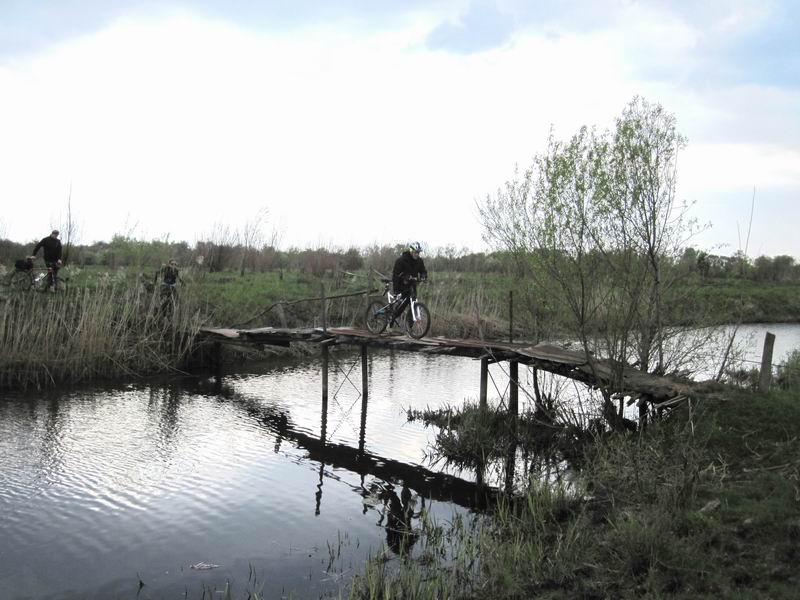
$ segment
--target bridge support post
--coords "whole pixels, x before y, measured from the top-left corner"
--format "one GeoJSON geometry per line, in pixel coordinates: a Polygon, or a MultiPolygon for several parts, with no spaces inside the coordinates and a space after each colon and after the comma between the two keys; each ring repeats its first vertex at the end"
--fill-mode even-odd
{"type": "Polygon", "coordinates": [[[489,359],[486,357],[482,357],[480,363],[480,380],[479,403],[480,408],[486,408],[487,404],[488,373],[488,367],[489,359]]]}
{"type": "Polygon", "coordinates": [[[509,402],[508,409],[511,416],[516,417],[518,414],[518,369],[519,363],[515,360],[511,360],[509,363],[509,375],[510,379],[509,386],[509,402]]]}
{"type": "Polygon", "coordinates": [[[366,404],[368,397],[368,350],[366,344],[361,344],[361,363],[362,385],[362,403],[366,404]]]}
{"type": "Polygon", "coordinates": [[[329,349],[327,344],[321,344],[321,352],[322,362],[321,366],[322,374],[322,397],[323,407],[326,408],[328,400],[328,382],[329,360],[329,349]]]}
{"type": "Polygon", "coordinates": [[[211,361],[213,367],[214,375],[217,380],[221,380],[222,374],[222,344],[219,342],[214,342],[213,344],[212,357],[211,361]]]}
{"type": "Polygon", "coordinates": [[[362,382],[362,394],[360,427],[359,438],[359,452],[363,453],[365,449],[366,427],[368,400],[368,356],[366,343],[361,346],[361,360],[362,382]]]}
{"type": "Polygon", "coordinates": [[[762,356],[759,383],[759,390],[765,392],[769,390],[772,376],[772,360],[774,344],[776,336],[768,331],[765,337],[762,356]]]}

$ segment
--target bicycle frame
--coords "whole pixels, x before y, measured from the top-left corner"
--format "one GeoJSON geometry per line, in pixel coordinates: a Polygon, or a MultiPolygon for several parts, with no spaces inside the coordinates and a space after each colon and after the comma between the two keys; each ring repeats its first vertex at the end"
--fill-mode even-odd
{"type": "Polygon", "coordinates": [[[430,312],[425,304],[417,300],[416,285],[419,279],[413,278],[408,279],[409,287],[402,293],[394,293],[390,290],[391,280],[381,275],[381,282],[384,283],[385,305],[383,300],[374,300],[368,304],[365,319],[366,327],[373,334],[380,335],[386,328],[396,325],[411,337],[415,339],[420,339],[426,335],[430,328],[430,312]]]}
{"type": "Polygon", "coordinates": [[[387,303],[382,309],[384,311],[391,309],[391,314],[394,320],[399,320],[406,308],[403,304],[405,300],[408,300],[407,306],[411,311],[412,319],[415,323],[420,317],[418,307],[418,303],[416,289],[416,280],[412,278],[411,285],[411,291],[405,298],[402,293],[392,293],[389,281],[384,281],[384,291],[386,295],[387,303]]]}

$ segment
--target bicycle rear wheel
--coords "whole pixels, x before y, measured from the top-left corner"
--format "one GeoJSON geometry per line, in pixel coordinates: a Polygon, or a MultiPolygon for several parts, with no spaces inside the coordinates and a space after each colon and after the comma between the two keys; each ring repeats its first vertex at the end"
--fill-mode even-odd
{"type": "Polygon", "coordinates": [[[429,311],[426,305],[421,302],[417,302],[416,306],[418,314],[418,318],[415,322],[413,318],[410,306],[406,313],[406,330],[409,336],[415,339],[419,339],[425,336],[429,332],[431,324],[431,319],[429,311]]]}
{"type": "Polygon", "coordinates": [[[368,306],[365,315],[365,324],[367,329],[374,334],[380,334],[385,330],[388,324],[388,315],[386,310],[384,304],[379,301],[372,301],[368,306]]]}
{"type": "Polygon", "coordinates": [[[33,279],[31,273],[24,271],[15,271],[10,278],[9,283],[12,288],[19,290],[27,290],[31,288],[33,284],[33,279]]]}

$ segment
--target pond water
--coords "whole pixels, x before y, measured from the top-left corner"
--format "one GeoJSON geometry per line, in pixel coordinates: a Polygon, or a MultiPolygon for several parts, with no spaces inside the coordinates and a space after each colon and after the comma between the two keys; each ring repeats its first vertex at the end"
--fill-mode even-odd
{"type": "Polygon", "coordinates": [[[747,324],[739,326],[736,337],[742,341],[745,359],[755,366],[760,366],[765,334],[770,332],[776,335],[773,353],[773,364],[777,365],[785,361],[789,353],[800,348],[800,324],[794,323],[779,323],[770,325],[756,324],[747,324]]]}
{"type": "MultiPolygon", "coordinates": [[[[140,598],[201,598],[203,587],[221,590],[228,581],[239,595],[262,586],[267,598],[293,593],[304,599],[335,591],[359,570],[368,554],[383,550],[394,560],[398,548],[397,509],[409,507],[417,515],[423,506],[442,522],[470,511],[482,498],[471,473],[449,472],[426,457],[435,432],[405,418],[406,409],[438,408],[478,397],[479,366],[473,359],[371,351],[369,362],[369,396],[366,405],[360,394],[360,362],[358,354],[336,351],[331,353],[330,398],[323,411],[319,360],[312,359],[251,364],[220,379],[196,377],[37,394],[4,393],[0,406],[0,592],[2,599],[135,598],[143,581],[140,598]],[[219,565],[212,569],[191,569],[199,563],[219,565]]],[[[752,333],[751,355],[758,360],[765,330],[777,333],[775,363],[800,343],[800,325],[747,326],[739,333],[752,333]]],[[[490,402],[498,403],[508,380],[501,364],[490,367],[490,402]]]]}
{"type": "Polygon", "coordinates": [[[449,357],[425,357],[408,353],[371,353],[368,409],[362,413],[359,355],[331,352],[330,393],[325,422],[322,417],[320,365],[317,360],[248,365],[246,373],[227,373],[222,379],[186,378],[167,382],[91,388],[36,395],[5,394],[0,405],[0,516],[0,597],[5,599],[40,598],[134,598],[141,580],[152,597],[201,597],[203,585],[223,589],[227,580],[240,595],[252,587],[247,581],[254,572],[270,598],[294,591],[300,597],[316,597],[337,587],[361,567],[368,553],[387,545],[390,557],[397,548],[397,533],[387,526],[396,507],[412,505],[417,514],[423,505],[443,522],[467,510],[477,495],[469,473],[457,477],[429,467],[425,454],[433,433],[418,423],[406,423],[405,408],[443,407],[477,395],[480,374],[474,360],[449,357]],[[189,568],[201,562],[220,566],[206,571],[189,568]]]}

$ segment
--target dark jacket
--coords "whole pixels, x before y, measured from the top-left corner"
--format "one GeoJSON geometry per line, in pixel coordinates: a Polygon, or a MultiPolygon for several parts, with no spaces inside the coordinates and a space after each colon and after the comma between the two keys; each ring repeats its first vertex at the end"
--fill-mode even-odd
{"type": "Polygon", "coordinates": [[[180,279],[178,267],[174,267],[168,264],[163,266],[160,271],[162,278],[163,283],[167,285],[176,285],[180,279]]]}
{"type": "Polygon", "coordinates": [[[411,255],[410,251],[404,251],[401,255],[395,262],[392,275],[393,285],[395,293],[406,291],[408,287],[407,277],[414,277],[427,278],[427,271],[421,257],[415,260],[411,255]]]}
{"type": "Polygon", "coordinates": [[[35,257],[40,248],[44,248],[44,261],[47,263],[56,262],[62,258],[62,245],[60,240],[51,236],[47,236],[40,241],[35,247],[32,253],[35,257]]]}

